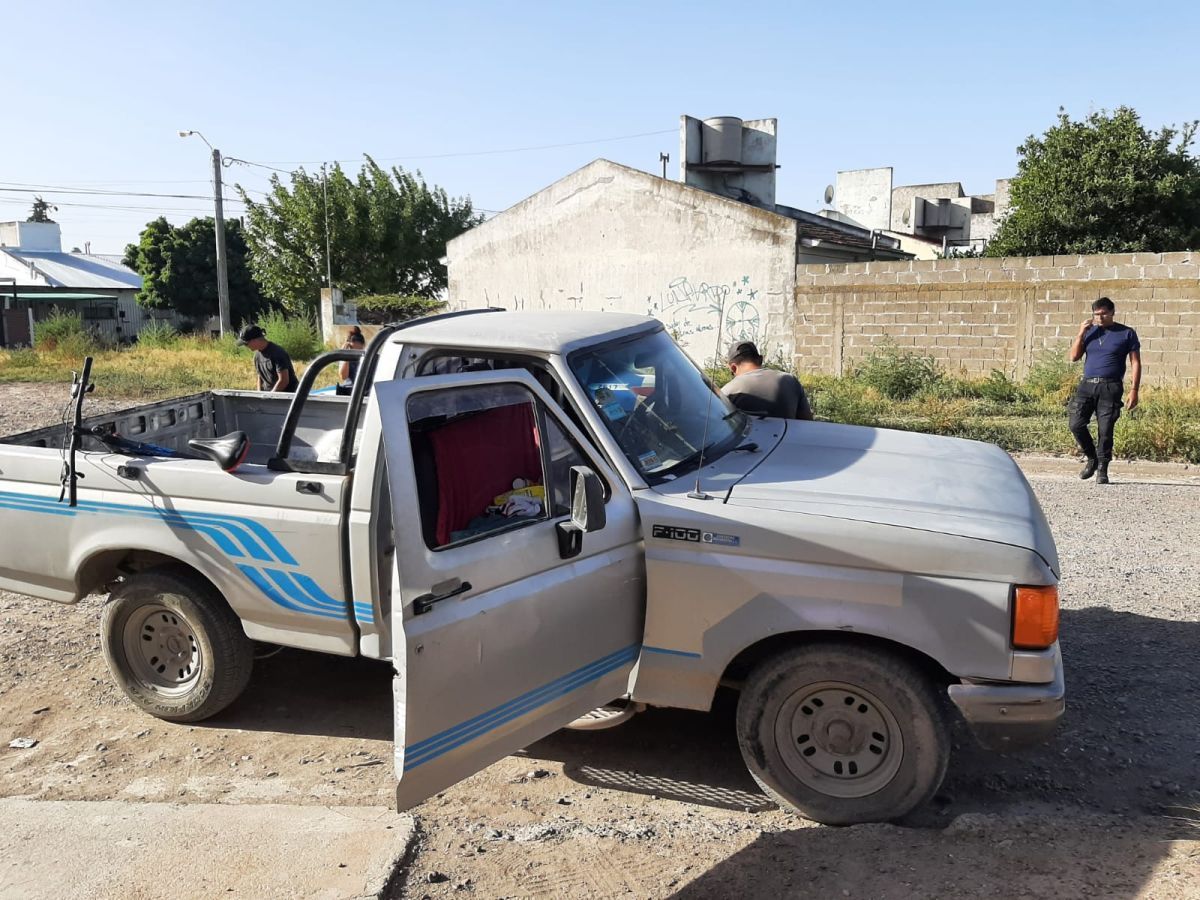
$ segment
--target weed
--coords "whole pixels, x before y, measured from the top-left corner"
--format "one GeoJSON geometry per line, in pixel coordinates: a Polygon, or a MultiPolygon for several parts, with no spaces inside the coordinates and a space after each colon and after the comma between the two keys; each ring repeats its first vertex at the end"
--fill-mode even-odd
{"type": "Polygon", "coordinates": [[[178,344],[180,336],[173,326],[166,322],[152,321],[142,327],[137,337],[137,346],[151,348],[171,348],[178,344]]]}
{"type": "Polygon", "coordinates": [[[295,360],[310,360],[324,349],[323,342],[314,320],[310,317],[303,315],[287,315],[281,312],[273,311],[259,318],[257,323],[265,330],[268,339],[282,348],[295,360]]]}
{"type": "Polygon", "coordinates": [[[76,312],[69,312],[54,306],[50,315],[34,324],[34,345],[38,350],[55,351],[73,358],[78,358],[95,349],[96,343],[93,337],[86,327],[80,314],[76,312]]]}
{"type": "Polygon", "coordinates": [[[897,347],[891,340],[885,340],[878,349],[874,350],[854,372],[853,378],[874,389],[883,396],[895,400],[909,399],[942,379],[942,372],[935,360],[897,347]]]}

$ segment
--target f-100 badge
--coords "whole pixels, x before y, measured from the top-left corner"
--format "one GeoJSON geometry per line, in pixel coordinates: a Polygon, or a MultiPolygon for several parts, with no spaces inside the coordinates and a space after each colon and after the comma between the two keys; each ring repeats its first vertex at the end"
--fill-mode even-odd
{"type": "Polygon", "coordinates": [[[690,542],[706,543],[727,546],[740,546],[740,537],[735,535],[707,532],[696,529],[677,526],[657,524],[652,526],[652,537],[662,539],[690,542]]]}

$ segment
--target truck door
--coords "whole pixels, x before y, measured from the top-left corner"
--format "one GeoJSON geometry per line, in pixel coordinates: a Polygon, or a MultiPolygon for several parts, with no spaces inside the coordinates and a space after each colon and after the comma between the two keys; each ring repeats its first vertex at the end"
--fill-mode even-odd
{"type": "Polygon", "coordinates": [[[637,512],[628,491],[528,372],[509,370],[383,382],[376,385],[392,501],[397,546],[393,596],[401,598],[393,628],[397,806],[403,810],[559,728],[589,710],[626,694],[644,623],[644,568],[637,512]],[[604,482],[606,522],[601,529],[584,534],[577,556],[561,548],[558,523],[570,521],[570,471],[575,466],[588,466],[604,482]]]}

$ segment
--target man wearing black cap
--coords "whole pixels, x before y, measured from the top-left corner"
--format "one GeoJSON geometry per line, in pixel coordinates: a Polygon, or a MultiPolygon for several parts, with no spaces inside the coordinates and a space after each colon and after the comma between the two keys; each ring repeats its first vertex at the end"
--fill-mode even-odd
{"type": "Polygon", "coordinates": [[[746,412],[781,418],[812,420],[813,415],[803,387],[795,376],[777,370],[762,368],[763,359],[755,344],[747,341],[736,344],[728,354],[728,364],[734,377],[722,390],[738,408],[746,412]]]}
{"type": "Polygon", "coordinates": [[[291,392],[296,390],[298,381],[291,358],[285,350],[266,339],[265,332],[260,326],[251,324],[244,327],[239,335],[238,344],[246,346],[255,351],[254,361],[259,383],[259,390],[273,392],[291,392]]]}

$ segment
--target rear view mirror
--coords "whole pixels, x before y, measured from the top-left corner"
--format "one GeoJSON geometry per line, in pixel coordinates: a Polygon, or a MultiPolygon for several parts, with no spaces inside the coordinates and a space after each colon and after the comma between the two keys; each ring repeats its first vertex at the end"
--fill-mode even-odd
{"type": "Polygon", "coordinates": [[[575,557],[581,552],[584,533],[604,529],[606,522],[603,486],[598,476],[589,467],[575,466],[570,469],[570,483],[572,498],[570,522],[559,522],[557,526],[560,555],[563,559],[575,557]]]}

